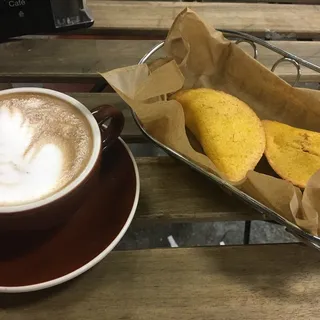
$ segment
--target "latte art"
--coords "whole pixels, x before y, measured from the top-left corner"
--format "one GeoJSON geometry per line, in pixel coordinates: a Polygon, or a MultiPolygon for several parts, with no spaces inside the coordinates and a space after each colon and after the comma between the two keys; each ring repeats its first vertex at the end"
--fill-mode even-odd
{"type": "Polygon", "coordinates": [[[92,134],[91,129],[86,119],[80,111],[70,104],[59,99],[45,94],[25,93],[17,93],[0,96],[0,206],[8,206],[29,203],[45,198],[60,190],[77,178],[88,163],[92,150],[92,134]]]}

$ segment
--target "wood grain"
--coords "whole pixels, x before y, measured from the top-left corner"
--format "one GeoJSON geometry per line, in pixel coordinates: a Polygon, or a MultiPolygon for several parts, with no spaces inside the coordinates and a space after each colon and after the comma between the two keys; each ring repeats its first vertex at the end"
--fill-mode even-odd
{"type": "Polygon", "coordinates": [[[41,80],[42,82],[61,81],[70,82],[74,81],[93,82],[100,78],[97,72],[101,72],[138,63],[142,56],[160,41],[145,41],[93,40],[61,40],[47,39],[45,40],[28,40],[16,41],[0,44],[0,80],[3,82],[18,81],[30,81],[41,80]]]}
{"type": "Polygon", "coordinates": [[[174,320],[178,319],[193,320],[223,319],[228,320],[272,320],[276,319],[287,320],[319,320],[320,300],[319,296],[320,266],[320,258],[318,252],[300,245],[287,245],[268,245],[180,249],[162,249],[122,252],[113,252],[91,271],[68,284],[42,292],[19,295],[0,295],[0,320],[38,320],[42,319],[67,320],[102,319],[125,320],[153,320],[159,319],[174,320]]]}
{"type": "MultiPolygon", "coordinates": [[[[156,157],[152,158],[141,158],[137,159],[141,180],[141,194],[136,218],[148,222],[162,221],[171,222],[212,221],[243,220],[258,220],[263,219],[262,215],[256,212],[233,197],[228,195],[212,183],[197,173],[192,171],[186,166],[168,157],[156,157]]],[[[117,94],[71,94],[77,99],[90,109],[103,104],[111,104],[123,111],[126,119],[126,124],[122,137],[127,141],[141,142],[146,140],[142,138],[140,131],[135,124],[128,107],[117,94]]]]}
{"type": "Polygon", "coordinates": [[[83,103],[89,110],[102,105],[108,104],[112,105],[116,107],[122,111],[125,117],[125,126],[122,135],[121,135],[124,140],[129,143],[139,142],[146,142],[146,140],[132,118],[130,109],[127,105],[117,94],[113,93],[100,93],[102,94],[94,93],[75,93],[71,95],[76,99],[83,103]]]}
{"type": "Polygon", "coordinates": [[[95,25],[86,32],[110,33],[114,32],[132,34],[133,31],[137,31],[147,35],[151,33],[166,33],[176,16],[180,12],[187,6],[195,11],[199,14],[210,24],[217,28],[238,30],[248,32],[255,32],[264,33],[270,31],[289,33],[293,33],[300,36],[307,35],[318,35],[320,31],[319,16],[319,5],[270,4],[256,3],[208,3],[186,2],[151,2],[129,1],[105,1],[89,0],[88,4],[95,19],[95,25]]]}
{"type": "MultiPolygon", "coordinates": [[[[319,0],[199,0],[196,2],[208,2],[215,3],[213,2],[226,3],[268,3],[287,4],[320,4],[319,0]]],[[[94,0],[97,1],[120,1],[118,0],[94,0]]],[[[185,0],[185,2],[193,2],[191,1],[185,0]]],[[[136,1],[134,0],[125,0],[128,1],[136,1]]],[[[149,1],[147,0],[140,0],[143,1],[149,1]]],[[[162,0],[165,1],[171,1],[169,0],[162,0]]]]}
{"type": "MultiPolygon", "coordinates": [[[[318,4],[320,3],[319,0],[198,0],[197,2],[220,2],[231,3],[268,3],[287,4],[318,4]]],[[[98,1],[120,1],[118,0],[95,0],[98,1]]],[[[191,1],[187,1],[187,0],[184,2],[193,2],[191,1]]],[[[135,1],[133,0],[126,0],[129,1],[135,1]]],[[[143,1],[149,1],[147,0],[140,0],[143,1]]],[[[168,0],[162,0],[165,1],[170,1],[168,0]]]]}
{"type": "MultiPolygon", "coordinates": [[[[46,40],[24,40],[0,44],[0,82],[59,82],[69,82],[74,81],[91,83],[101,78],[97,73],[135,64],[155,45],[160,41],[136,40],[76,40],[72,39],[46,40]]],[[[316,64],[320,65],[320,41],[270,41],[270,43],[316,64]]],[[[280,56],[258,45],[259,61],[270,69],[280,56]]],[[[287,81],[294,81],[296,73],[295,68],[289,63],[279,64],[276,70],[277,74],[287,81]]],[[[310,82],[320,82],[320,74],[303,67],[301,81],[310,82]]],[[[252,48],[247,44],[240,44],[241,48],[252,56],[252,48]]],[[[153,58],[164,56],[164,51],[159,51],[153,58]]]]}
{"type": "MultiPolygon", "coordinates": [[[[214,184],[197,173],[192,171],[186,166],[168,157],[155,157],[151,158],[137,158],[141,180],[141,194],[136,218],[141,222],[182,222],[244,220],[259,220],[263,219],[262,215],[256,212],[235,198],[227,194],[214,184]]],[[[77,99],[90,109],[103,104],[111,104],[123,111],[126,119],[126,124],[122,137],[129,142],[146,142],[135,124],[128,108],[124,102],[115,94],[71,94],[77,99]]]]}
{"type": "Polygon", "coordinates": [[[241,220],[258,220],[263,219],[262,215],[254,211],[235,198],[230,196],[224,192],[213,183],[190,169],[186,166],[168,157],[159,157],[157,158],[139,158],[137,159],[141,180],[141,192],[136,219],[142,220],[146,222],[191,222],[241,220]]]}
{"type": "Polygon", "coordinates": [[[319,0],[230,0],[232,1],[226,0],[221,1],[217,0],[203,0],[198,2],[228,2],[251,3],[268,3],[287,4],[320,4],[319,0]]]}
{"type": "MultiPolygon", "coordinates": [[[[192,171],[186,166],[168,157],[156,157],[152,158],[137,158],[141,180],[141,194],[136,218],[141,222],[184,222],[207,221],[248,220],[258,220],[263,219],[262,215],[256,212],[235,198],[228,195],[210,181],[201,176],[197,173],[192,171]]],[[[145,138],[143,138],[130,113],[129,109],[117,94],[79,94],[71,94],[90,109],[103,104],[111,104],[122,110],[126,119],[126,123],[122,137],[128,142],[146,142],[145,138]]]]}

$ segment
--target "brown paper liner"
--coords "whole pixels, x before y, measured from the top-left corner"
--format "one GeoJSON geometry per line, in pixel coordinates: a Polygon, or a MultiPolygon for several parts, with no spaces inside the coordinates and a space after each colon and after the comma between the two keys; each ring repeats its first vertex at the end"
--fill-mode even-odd
{"type": "MultiPolygon", "coordinates": [[[[184,113],[180,104],[174,100],[168,100],[168,96],[182,88],[208,87],[221,90],[233,95],[246,102],[257,114],[262,119],[275,120],[294,126],[309,130],[318,131],[320,122],[320,92],[311,90],[293,88],[243,51],[235,44],[224,38],[222,33],[207,25],[191,10],[187,9],[178,15],[166,39],[164,59],[158,60],[149,65],[138,65],[114,70],[101,74],[122,98],[136,113],[147,132],[158,141],[182,154],[211,173],[216,174],[223,178],[208,157],[192,148],[186,133],[184,113]]],[[[288,182],[268,174],[268,171],[260,173],[256,171],[249,171],[245,180],[240,183],[239,188],[257,200],[274,210],[288,220],[295,223],[305,230],[315,235],[320,232],[318,211],[320,207],[320,172],[316,173],[310,180],[303,195],[300,190],[288,182]]]]}

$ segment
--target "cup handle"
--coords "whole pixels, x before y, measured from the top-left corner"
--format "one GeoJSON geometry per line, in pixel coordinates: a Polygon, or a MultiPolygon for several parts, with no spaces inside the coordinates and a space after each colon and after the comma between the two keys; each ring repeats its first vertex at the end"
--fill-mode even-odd
{"type": "Polygon", "coordinates": [[[114,107],[109,105],[103,105],[93,109],[91,112],[94,117],[98,123],[101,132],[102,144],[102,150],[109,148],[117,139],[120,135],[123,129],[125,120],[123,115],[121,111],[114,107]],[[111,121],[107,124],[105,123],[111,121]]]}

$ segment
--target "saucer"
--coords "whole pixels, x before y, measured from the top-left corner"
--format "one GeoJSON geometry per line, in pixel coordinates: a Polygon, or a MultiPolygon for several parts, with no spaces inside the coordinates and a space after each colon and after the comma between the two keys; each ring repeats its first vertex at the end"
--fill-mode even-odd
{"type": "Polygon", "coordinates": [[[99,262],[116,246],[127,230],[134,216],[138,202],[140,187],[138,169],[132,153],[121,138],[103,155],[99,184],[90,192],[84,205],[62,226],[53,230],[28,233],[12,233],[8,235],[0,235],[0,292],[27,292],[39,290],[55,286],[70,280],[78,276],[91,268],[99,262]]]}

